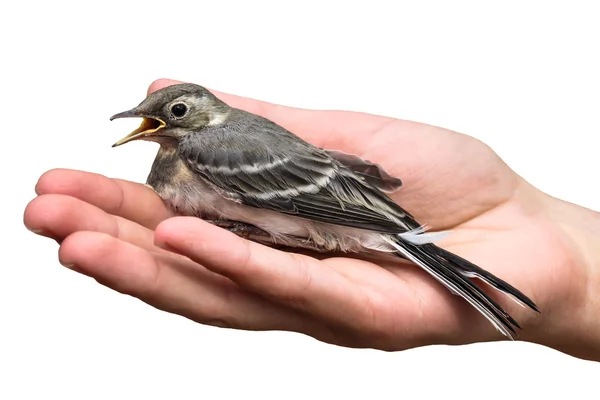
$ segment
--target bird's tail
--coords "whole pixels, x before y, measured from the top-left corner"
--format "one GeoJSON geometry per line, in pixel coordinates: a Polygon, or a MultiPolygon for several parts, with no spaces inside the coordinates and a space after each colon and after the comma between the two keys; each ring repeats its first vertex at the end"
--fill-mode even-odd
{"type": "Polygon", "coordinates": [[[454,294],[462,297],[475,308],[493,324],[495,328],[510,339],[514,339],[516,335],[515,327],[521,329],[517,322],[506,312],[488,295],[468,278],[477,278],[494,288],[510,296],[521,305],[525,305],[538,312],[538,308],[533,301],[520,291],[501,279],[460,257],[431,243],[417,243],[401,236],[395,237],[385,236],[386,240],[397,250],[398,254],[418,265],[440,282],[454,294]]]}

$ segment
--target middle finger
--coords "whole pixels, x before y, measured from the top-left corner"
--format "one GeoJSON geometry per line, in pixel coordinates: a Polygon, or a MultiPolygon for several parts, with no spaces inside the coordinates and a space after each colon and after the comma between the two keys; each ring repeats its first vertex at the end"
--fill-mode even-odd
{"type": "Polygon", "coordinates": [[[89,203],[70,196],[57,194],[48,194],[39,196],[30,202],[26,208],[24,215],[24,222],[28,229],[44,236],[50,237],[60,242],[73,233],[79,231],[91,231],[105,233],[148,250],[161,250],[153,244],[153,231],[124,218],[112,215],[89,203]]]}
{"type": "Polygon", "coordinates": [[[97,207],[108,213],[128,219],[148,228],[153,229],[162,221],[172,215],[158,195],[151,189],[141,184],[117,179],[111,179],[102,175],[82,171],[63,169],[56,169],[47,172],[41,176],[36,186],[37,195],[48,194],[60,194],[72,196],[97,207]]]}

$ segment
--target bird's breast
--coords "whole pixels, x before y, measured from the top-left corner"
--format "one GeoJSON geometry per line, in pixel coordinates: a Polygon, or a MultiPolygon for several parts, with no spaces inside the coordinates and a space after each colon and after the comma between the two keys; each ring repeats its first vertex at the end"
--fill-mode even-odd
{"type": "Polygon", "coordinates": [[[169,207],[178,215],[195,216],[206,219],[217,218],[220,210],[226,200],[216,192],[208,184],[195,174],[179,156],[177,150],[165,149],[161,148],[156,157],[146,183],[151,186],[169,207]]]}

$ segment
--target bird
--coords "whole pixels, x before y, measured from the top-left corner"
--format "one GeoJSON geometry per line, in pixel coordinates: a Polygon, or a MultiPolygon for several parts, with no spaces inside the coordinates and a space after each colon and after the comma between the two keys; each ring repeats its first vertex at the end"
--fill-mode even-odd
{"type": "Polygon", "coordinates": [[[391,254],[416,264],[455,295],[462,297],[507,338],[514,340],[520,327],[516,320],[471,279],[477,279],[507,295],[519,304],[539,312],[535,303],[523,293],[500,278],[465,259],[434,244],[449,232],[430,232],[388,195],[403,187],[402,180],[387,173],[382,166],[353,154],[316,147],[269,119],[228,105],[203,86],[189,83],[179,83],[154,91],[133,109],[111,116],[111,120],[122,118],[143,118],[140,127],[115,143],[113,147],[137,140],[152,141],[160,145],[146,182],[176,215],[197,217],[250,240],[269,245],[279,245],[316,251],[349,253],[376,252],[391,254]]]}

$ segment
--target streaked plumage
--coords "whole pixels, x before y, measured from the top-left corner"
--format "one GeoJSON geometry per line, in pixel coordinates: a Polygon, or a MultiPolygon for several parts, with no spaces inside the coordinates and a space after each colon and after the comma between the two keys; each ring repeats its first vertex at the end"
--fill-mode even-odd
{"type": "Polygon", "coordinates": [[[417,221],[385,194],[399,189],[403,182],[390,176],[379,166],[343,152],[319,149],[265,118],[227,106],[204,88],[190,84],[179,84],[162,89],[152,94],[136,108],[113,117],[145,117],[142,126],[117,144],[137,139],[157,141],[161,145],[147,181],[169,206],[179,214],[197,216],[224,226],[231,221],[236,222],[236,229],[246,225],[249,238],[260,241],[325,251],[357,252],[373,250],[394,253],[417,264],[454,293],[462,297],[486,317],[503,334],[512,338],[518,325],[499,305],[468,278],[478,278],[537,311],[535,304],[526,296],[512,286],[464,259],[430,243],[440,234],[425,232],[417,221]]]}

